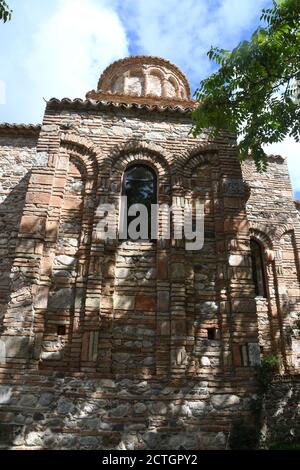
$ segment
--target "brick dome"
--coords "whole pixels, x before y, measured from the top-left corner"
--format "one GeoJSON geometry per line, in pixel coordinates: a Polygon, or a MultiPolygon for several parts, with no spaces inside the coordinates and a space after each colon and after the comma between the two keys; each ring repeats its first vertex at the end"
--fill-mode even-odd
{"type": "Polygon", "coordinates": [[[158,98],[180,99],[185,100],[190,99],[190,89],[189,84],[185,76],[175,65],[164,59],[156,57],[146,56],[134,56],[114,62],[106,69],[101,76],[98,85],[98,92],[107,93],[119,94],[144,97],[148,96],[158,98]]]}

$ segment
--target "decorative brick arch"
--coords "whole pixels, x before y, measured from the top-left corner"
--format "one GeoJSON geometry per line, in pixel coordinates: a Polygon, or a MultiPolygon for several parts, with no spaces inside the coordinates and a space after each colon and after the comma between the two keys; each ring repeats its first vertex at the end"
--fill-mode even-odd
{"type": "Polygon", "coordinates": [[[294,226],[291,224],[285,224],[285,225],[278,227],[275,233],[276,241],[278,243],[279,243],[283,236],[289,233],[292,233],[294,236],[295,229],[294,231],[294,226]]]}
{"type": "Polygon", "coordinates": [[[192,174],[195,167],[201,163],[216,163],[217,155],[219,150],[217,144],[212,144],[202,143],[182,154],[179,162],[175,164],[175,172],[179,175],[187,177],[191,177],[192,174]]]}
{"type": "Polygon", "coordinates": [[[125,170],[128,165],[134,163],[132,162],[139,163],[137,162],[148,164],[154,168],[158,176],[166,178],[171,177],[172,169],[173,157],[167,153],[160,147],[154,144],[151,144],[135,141],[124,144],[126,145],[116,147],[110,155],[103,158],[101,162],[101,169],[107,172],[109,171],[113,171],[115,175],[121,175],[125,170]]]}
{"type": "Polygon", "coordinates": [[[273,250],[273,244],[272,240],[267,233],[264,232],[264,231],[257,228],[251,227],[250,230],[250,234],[251,238],[252,238],[261,243],[261,244],[264,248],[269,250],[273,250]]]}
{"type": "Polygon", "coordinates": [[[269,242],[273,248],[276,245],[278,237],[277,236],[277,232],[278,228],[273,226],[266,223],[262,223],[254,221],[249,221],[250,231],[262,234],[265,238],[265,240],[269,240],[269,242]]]}
{"type": "Polygon", "coordinates": [[[62,134],[61,141],[61,148],[71,155],[75,156],[77,158],[81,161],[85,168],[88,176],[95,178],[98,172],[98,163],[97,158],[100,154],[101,150],[89,140],[78,136],[73,134],[62,134]]]}

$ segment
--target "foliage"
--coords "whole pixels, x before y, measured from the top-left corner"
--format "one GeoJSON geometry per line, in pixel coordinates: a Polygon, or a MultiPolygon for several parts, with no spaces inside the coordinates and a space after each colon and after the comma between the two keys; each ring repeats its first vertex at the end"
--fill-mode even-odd
{"type": "Polygon", "coordinates": [[[0,0],[0,22],[1,20],[5,23],[9,20],[10,20],[12,15],[12,11],[9,7],[5,0],[0,0]]]}
{"type": "Polygon", "coordinates": [[[292,136],[296,141],[300,140],[300,102],[295,96],[295,84],[300,78],[300,0],[273,0],[273,7],[262,11],[261,20],[263,24],[253,34],[250,40],[241,42],[236,48],[231,51],[219,48],[211,48],[207,56],[218,64],[219,70],[200,83],[200,87],[196,90],[195,97],[199,101],[199,105],[193,113],[194,123],[192,133],[195,137],[204,130],[208,130],[210,137],[215,137],[223,130],[233,132],[239,136],[238,153],[239,159],[243,162],[251,153],[258,171],[264,171],[267,166],[267,157],[262,147],[263,145],[281,141],[287,136],[292,136]]]}
{"type": "Polygon", "coordinates": [[[299,337],[300,335],[300,314],[297,315],[298,318],[295,320],[294,321],[292,325],[288,325],[285,329],[285,333],[288,340],[290,342],[292,337],[299,337]]]}
{"type": "Polygon", "coordinates": [[[233,423],[230,434],[229,439],[229,445],[231,450],[254,450],[258,448],[259,442],[260,434],[256,426],[248,423],[241,419],[239,419],[233,423]]]}
{"type": "Polygon", "coordinates": [[[295,329],[300,330],[300,314],[298,314],[298,318],[295,320],[293,325],[295,329]]]}
{"type": "Polygon", "coordinates": [[[259,393],[264,394],[268,391],[271,385],[273,379],[280,365],[280,360],[277,356],[269,355],[263,358],[260,365],[256,366],[256,376],[259,388],[259,393]]]}

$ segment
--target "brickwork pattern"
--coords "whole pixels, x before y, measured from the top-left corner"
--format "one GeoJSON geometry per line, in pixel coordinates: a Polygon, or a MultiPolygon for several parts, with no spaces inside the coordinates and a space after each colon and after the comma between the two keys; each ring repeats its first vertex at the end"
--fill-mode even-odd
{"type": "MultiPolygon", "coordinates": [[[[287,334],[299,310],[299,214],[292,197],[286,163],[275,156],[266,175],[257,175],[250,160],[242,166],[237,162],[234,136],[225,133],[213,142],[204,133],[196,140],[190,136],[192,102],[174,99],[165,104],[165,97],[143,97],[140,102],[134,97],[116,96],[109,102],[99,93],[94,100],[49,100],[41,129],[12,128],[0,127],[2,170],[1,236],[0,247],[3,260],[1,265],[0,416],[7,438],[2,446],[14,448],[114,448],[126,449],[226,448],[231,424],[237,416],[249,417],[249,402],[256,390],[253,366],[259,362],[260,351],[282,355],[285,373],[299,370],[299,341],[295,332],[287,334]],[[203,202],[204,206],[205,244],[201,251],[187,251],[179,239],[137,242],[117,240],[103,241],[99,234],[99,204],[110,203],[118,208],[124,171],[133,162],[152,166],[158,181],[158,202],[162,204],[203,202]],[[267,285],[267,298],[256,298],[252,276],[250,238],[257,240],[262,248],[267,285]]],[[[116,230],[119,226],[119,214],[117,210],[116,230]]],[[[175,217],[183,217],[180,209],[175,217]]]]}

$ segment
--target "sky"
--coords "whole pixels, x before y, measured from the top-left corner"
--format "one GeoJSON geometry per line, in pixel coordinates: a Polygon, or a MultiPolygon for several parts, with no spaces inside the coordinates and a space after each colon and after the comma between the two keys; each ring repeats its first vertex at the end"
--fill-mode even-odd
{"type": "MultiPolygon", "coordinates": [[[[100,74],[111,62],[127,56],[140,54],[161,56],[176,64],[186,75],[194,92],[201,79],[205,78],[215,69],[206,54],[212,45],[232,49],[240,41],[248,38],[258,25],[261,9],[272,5],[270,0],[43,0],[7,0],[13,11],[13,21],[0,25],[0,122],[41,123],[46,100],[52,97],[84,98],[87,91],[96,88],[100,74]]],[[[288,158],[289,169],[295,195],[300,198],[300,165],[296,163],[300,152],[300,145],[289,138],[282,143],[274,144],[268,149],[268,153],[278,153],[288,158]]]]}

